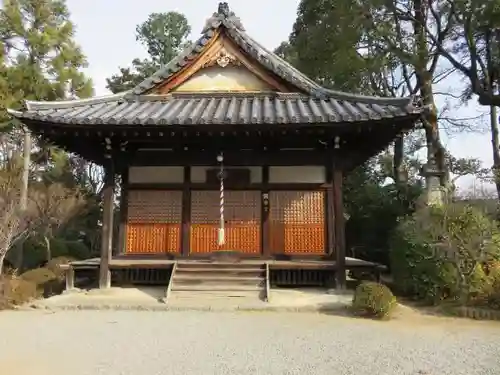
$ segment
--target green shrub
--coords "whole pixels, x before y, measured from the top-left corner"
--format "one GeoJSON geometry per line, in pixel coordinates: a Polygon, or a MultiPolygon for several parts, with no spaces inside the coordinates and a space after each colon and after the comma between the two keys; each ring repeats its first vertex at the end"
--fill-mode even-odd
{"type": "Polygon", "coordinates": [[[20,278],[26,281],[33,283],[36,287],[39,293],[45,297],[49,297],[53,295],[62,293],[65,287],[65,284],[62,277],[57,275],[52,271],[44,266],[40,268],[34,269],[26,272],[21,275],[20,278]]]}
{"type": "MultiPolygon", "coordinates": [[[[90,257],[90,251],[85,244],[79,241],[68,241],[64,239],[55,238],[51,240],[51,248],[52,258],[62,257],[63,256],[75,259],[86,259],[90,257]]],[[[45,246],[40,238],[32,237],[25,241],[23,245],[24,252],[23,269],[33,269],[41,266],[46,260],[47,256],[45,246]]],[[[15,262],[16,251],[8,252],[8,258],[11,262],[15,262]]]]}
{"type": "Polygon", "coordinates": [[[373,282],[364,282],[359,284],[355,291],[352,303],[352,309],[354,313],[362,316],[378,318],[379,319],[386,319],[390,317],[390,315],[396,306],[396,298],[388,287],[382,284],[373,282]]]}
{"type": "Polygon", "coordinates": [[[11,276],[4,276],[0,278],[0,309],[4,309],[12,307],[14,305],[20,305],[36,298],[40,297],[40,293],[37,289],[37,286],[33,282],[27,281],[17,277],[11,276]]]}
{"type": "Polygon", "coordinates": [[[500,309],[500,261],[496,261],[498,262],[493,262],[488,265],[488,276],[490,280],[491,287],[490,292],[487,297],[487,301],[486,302],[488,307],[495,309],[500,309]]]}
{"type": "Polygon", "coordinates": [[[49,281],[53,280],[57,278],[55,274],[50,269],[43,267],[39,268],[27,271],[20,276],[23,280],[32,282],[37,285],[43,285],[49,281]]]}
{"type": "Polygon", "coordinates": [[[67,240],[60,240],[61,242],[63,241],[65,246],[65,247],[60,249],[62,250],[58,252],[53,252],[53,257],[57,257],[66,256],[75,260],[79,259],[80,260],[90,258],[91,254],[90,250],[83,242],[75,240],[71,241],[67,240]]]}
{"type": "Polygon", "coordinates": [[[420,210],[400,223],[392,239],[390,253],[394,283],[399,292],[433,303],[452,298],[466,304],[482,295],[488,287],[488,279],[484,272],[483,265],[492,260],[500,259],[500,232],[495,223],[478,209],[462,204],[451,204],[441,207],[427,207],[420,210]]]}

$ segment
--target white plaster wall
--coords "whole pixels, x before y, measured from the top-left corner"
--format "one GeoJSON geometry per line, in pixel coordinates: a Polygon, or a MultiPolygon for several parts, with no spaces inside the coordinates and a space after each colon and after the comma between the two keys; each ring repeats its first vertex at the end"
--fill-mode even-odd
{"type": "Polygon", "coordinates": [[[269,183],[325,183],[326,179],[325,171],[325,167],[321,166],[269,166],[269,183]]]}
{"type": "Polygon", "coordinates": [[[179,166],[134,166],[129,168],[129,176],[128,183],[182,183],[184,176],[184,168],[179,166]]]}
{"type": "Polygon", "coordinates": [[[212,66],[201,70],[197,72],[185,82],[172,91],[179,92],[196,92],[219,91],[237,91],[241,92],[250,91],[269,91],[273,90],[270,86],[247,69],[240,66],[227,66],[223,68],[219,66],[212,66]]]}
{"type": "MultiPolygon", "coordinates": [[[[196,183],[206,183],[206,171],[210,169],[217,168],[219,167],[193,166],[195,167],[191,167],[191,182],[196,183]]],[[[245,168],[250,170],[250,177],[251,183],[262,183],[262,167],[257,166],[243,167],[233,167],[229,166],[225,169],[245,169],[245,168]]]]}

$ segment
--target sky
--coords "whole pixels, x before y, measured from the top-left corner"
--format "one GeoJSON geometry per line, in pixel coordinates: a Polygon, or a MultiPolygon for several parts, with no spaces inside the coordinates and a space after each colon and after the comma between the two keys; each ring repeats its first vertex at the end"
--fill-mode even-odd
{"type": "MultiPolygon", "coordinates": [[[[184,14],[192,28],[192,39],[198,36],[205,22],[217,9],[219,0],[143,0],[139,1],[125,0],[67,0],[72,20],[76,26],[76,41],[82,48],[87,57],[89,65],[85,70],[94,82],[95,94],[99,96],[109,94],[106,88],[106,79],[118,71],[118,67],[128,67],[134,58],[147,58],[146,50],[135,40],[135,31],[136,25],[146,20],[150,13],[159,12],[177,11],[184,14]]],[[[287,39],[295,20],[299,0],[228,0],[229,6],[240,18],[248,33],[255,39],[271,50],[287,39]]],[[[443,144],[457,157],[469,157],[478,158],[483,161],[486,168],[492,165],[492,155],[490,138],[488,132],[472,134],[469,132],[455,133],[449,135],[442,133],[443,144]]],[[[487,109],[478,105],[474,98],[467,105],[461,104],[454,100],[447,104],[445,95],[438,94],[436,98],[438,109],[448,108],[444,116],[457,119],[474,118],[482,114],[484,118],[468,122],[476,128],[487,128],[489,119],[487,109]]],[[[459,96],[463,86],[462,78],[457,74],[439,83],[436,88],[437,93],[451,93],[459,96]]],[[[460,178],[459,185],[462,190],[491,188],[472,178],[460,178]]]]}

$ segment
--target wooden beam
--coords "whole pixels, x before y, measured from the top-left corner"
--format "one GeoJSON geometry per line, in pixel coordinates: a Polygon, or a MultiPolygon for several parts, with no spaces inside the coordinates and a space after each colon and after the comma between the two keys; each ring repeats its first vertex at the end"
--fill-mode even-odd
{"type": "MultiPolygon", "coordinates": [[[[225,164],[233,166],[262,166],[266,165],[285,166],[324,165],[325,155],[325,150],[306,149],[304,150],[274,150],[265,152],[261,150],[245,151],[246,150],[234,151],[224,151],[225,164]]],[[[217,166],[216,157],[217,151],[185,151],[139,150],[131,164],[135,166],[177,166],[181,165],[190,166],[217,166]]]]}
{"type": "Polygon", "coordinates": [[[342,170],[337,167],[334,167],[333,175],[334,207],[335,238],[336,270],[336,287],[339,289],[346,289],[346,260],[345,226],[344,209],[342,192],[343,176],[342,170]]]}
{"type": "MultiPolygon", "coordinates": [[[[265,189],[274,190],[303,190],[307,191],[312,190],[323,190],[327,188],[328,184],[322,183],[269,183],[267,186],[262,183],[256,183],[248,184],[236,183],[234,184],[225,184],[225,188],[229,190],[261,190],[265,189]]],[[[215,184],[199,183],[134,183],[126,185],[128,190],[182,190],[187,187],[194,190],[218,190],[220,186],[215,184]]]]}
{"type": "Polygon", "coordinates": [[[109,264],[112,257],[113,222],[114,196],[114,189],[115,185],[114,176],[114,166],[112,160],[109,160],[105,166],[105,173],[103,193],[103,210],[102,229],[101,240],[100,263],[100,269],[99,288],[109,288],[111,285],[111,276],[109,264]]]}
{"type": "MultiPolygon", "coordinates": [[[[89,160],[101,165],[105,164],[104,154],[108,152],[103,140],[108,137],[114,145],[114,159],[119,160],[125,154],[130,155],[138,148],[159,149],[172,148],[178,152],[194,150],[208,150],[217,151],[222,148],[228,157],[230,152],[237,154],[253,148],[256,154],[265,147],[269,150],[276,148],[312,148],[317,150],[321,147],[319,140],[327,143],[331,146],[334,139],[338,136],[341,140],[339,149],[335,150],[337,160],[344,159],[351,164],[351,168],[362,163],[381,149],[385,148],[401,131],[411,129],[417,118],[417,114],[408,117],[373,121],[364,121],[344,123],[296,124],[240,124],[236,127],[232,124],[193,124],[188,126],[172,124],[167,126],[161,125],[101,124],[97,126],[93,124],[57,124],[41,121],[24,119],[23,121],[33,132],[59,147],[78,154],[89,160]]],[[[163,164],[161,159],[153,161],[159,165],[163,164]]],[[[212,156],[201,160],[213,160],[212,156]]],[[[284,163],[287,163],[288,158],[283,157],[284,163]]],[[[196,163],[189,163],[185,165],[196,165],[196,163]]],[[[283,150],[278,153],[288,152],[283,150]]]]}

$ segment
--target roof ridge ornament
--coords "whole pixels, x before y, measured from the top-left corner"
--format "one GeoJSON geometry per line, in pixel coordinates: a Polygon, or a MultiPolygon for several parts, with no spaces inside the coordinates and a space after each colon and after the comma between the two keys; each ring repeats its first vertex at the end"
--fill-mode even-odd
{"type": "Polygon", "coordinates": [[[206,22],[203,28],[201,33],[204,34],[211,30],[219,28],[222,24],[228,28],[232,28],[237,29],[241,31],[246,31],[242,23],[240,18],[236,16],[234,12],[230,10],[229,6],[227,2],[220,2],[218,5],[218,9],[206,22]]]}
{"type": "MultiPolygon", "coordinates": [[[[218,14],[229,18],[230,12],[229,6],[227,2],[220,2],[218,5],[218,14]]],[[[234,13],[233,14],[234,16],[234,13]]]]}

